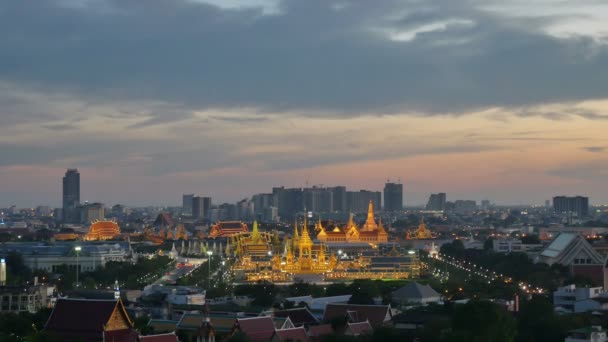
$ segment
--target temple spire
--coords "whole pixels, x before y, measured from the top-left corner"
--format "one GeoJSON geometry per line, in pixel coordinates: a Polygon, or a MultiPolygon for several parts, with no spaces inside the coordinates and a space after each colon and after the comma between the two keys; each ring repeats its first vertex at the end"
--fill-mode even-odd
{"type": "Polygon", "coordinates": [[[362,229],[362,231],[372,231],[378,229],[378,227],[375,221],[374,217],[373,202],[370,200],[368,208],[367,218],[365,223],[362,229]]]}
{"type": "Polygon", "coordinates": [[[298,229],[297,218],[294,223],[294,239],[299,239],[299,234],[298,229]]]}
{"type": "Polygon", "coordinates": [[[259,233],[257,220],[256,219],[253,223],[253,230],[251,236],[252,242],[255,243],[259,243],[261,238],[259,233]]]}

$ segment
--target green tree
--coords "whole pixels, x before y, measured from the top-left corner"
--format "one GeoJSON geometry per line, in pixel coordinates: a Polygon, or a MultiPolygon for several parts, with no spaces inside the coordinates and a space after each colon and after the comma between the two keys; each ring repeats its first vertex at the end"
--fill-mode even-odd
{"type": "Polygon", "coordinates": [[[95,289],[97,286],[95,279],[90,276],[86,276],[88,277],[85,277],[83,282],[82,285],[85,289],[95,289]]]}
{"type": "Polygon", "coordinates": [[[491,238],[489,238],[485,240],[483,248],[485,249],[483,250],[493,250],[493,239],[491,238]]]}
{"type": "Polygon", "coordinates": [[[517,326],[515,320],[504,308],[497,304],[487,301],[472,300],[465,304],[457,306],[452,317],[452,333],[449,339],[450,341],[495,342],[514,342],[517,331],[517,326]]]}
{"type": "Polygon", "coordinates": [[[552,304],[548,298],[539,296],[535,296],[529,301],[522,302],[518,323],[519,332],[517,340],[523,342],[540,342],[563,341],[566,336],[566,332],[555,314],[552,304]]]}

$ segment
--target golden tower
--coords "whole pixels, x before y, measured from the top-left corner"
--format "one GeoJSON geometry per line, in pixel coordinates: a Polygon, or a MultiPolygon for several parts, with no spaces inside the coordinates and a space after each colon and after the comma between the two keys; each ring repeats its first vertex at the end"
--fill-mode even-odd
{"type": "Polygon", "coordinates": [[[367,219],[361,230],[362,231],[373,231],[377,229],[378,229],[378,227],[375,221],[374,216],[373,204],[371,200],[370,201],[368,207],[367,219]]]}
{"type": "Polygon", "coordinates": [[[300,264],[301,270],[312,270],[312,247],[313,243],[308,231],[306,217],[305,217],[304,221],[304,225],[302,228],[302,235],[299,241],[298,246],[299,248],[298,261],[300,264]]]}

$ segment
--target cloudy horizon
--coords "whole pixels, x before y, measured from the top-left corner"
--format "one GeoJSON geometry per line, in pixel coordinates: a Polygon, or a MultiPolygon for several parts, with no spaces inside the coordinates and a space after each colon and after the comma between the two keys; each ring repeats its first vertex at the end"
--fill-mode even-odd
{"type": "Polygon", "coordinates": [[[273,186],[344,185],[351,189],[381,190],[387,178],[404,182],[406,206],[424,204],[431,192],[447,192],[449,199],[487,199],[500,204],[540,204],[556,195],[587,195],[593,205],[608,202],[608,2],[583,0],[573,4],[560,0],[379,0],[267,0],[149,0],[6,0],[0,2],[0,135],[0,206],[61,205],[61,178],[68,167],[80,169],[82,200],[133,205],[179,205],[182,192],[212,196],[214,203],[233,202],[260,192],[270,192],[273,186]]]}

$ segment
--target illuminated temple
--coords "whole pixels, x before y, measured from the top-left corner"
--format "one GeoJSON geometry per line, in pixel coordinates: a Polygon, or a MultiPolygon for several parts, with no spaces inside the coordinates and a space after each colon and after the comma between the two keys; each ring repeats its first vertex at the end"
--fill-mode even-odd
{"type": "MultiPolygon", "coordinates": [[[[277,233],[260,232],[256,221],[251,233],[240,233],[230,236],[227,256],[234,256],[235,260],[232,269],[237,279],[249,281],[267,280],[272,281],[292,281],[297,275],[316,275],[322,279],[331,280],[358,279],[405,279],[419,276],[420,269],[417,255],[411,251],[404,255],[394,248],[388,255],[361,255],[348,259],[341,260],[334,254],[328,252],[327,244],[322,241],[315,243],[310,236],[306,219],[300,230],[296,221],[292,238],[285,237],[282,243],[279,239],[277,233]]],[[[373,222],[373,210],[372,215],[362,230],[374,232],[376,237],[375,241],[387,241],[387,235],[381,226],[373,222]],[[384,237],[380,236],[383,231],[384,237]]],[[[347,227],[353,227],[360,232],[351,221],[347,227]]]]}
{"type": "Polygon", "coordinates": [[[422,218],[420,224],[416,230],[408,231],[406,235],[406,239],[408,240],[427,239],[434,239],[436,238],[435,234],[428,229],[427,228],[425,223],[424,222],[424,218],[422,218]]]}
{"type": "Polygon", "coordinates": [[[96,221],[91,224],[89,231],[84,237],[84,241],[89,241],[110,240],[119,238],[121,233],[118,225],[116,221],[110,220],[112,221],[96,221]]]}
{"type": "Polygon", "coordinates": [[[323,227],[320,221],[316,224],[315,228],[318,232],[317,237],[318,240],[325,243],[363,242],[372,243],[384,243],[388,241],[388,235],[383,226],[381,220],[377,224],[374,218],[373,203],[370,200],[369,204],[366,222],[362,226],[360,230],[354,222],[352,214],[350,216],[347,224],[342,229],[337,226],[332,231],[326,231],[325,227],[323,227]]]}

